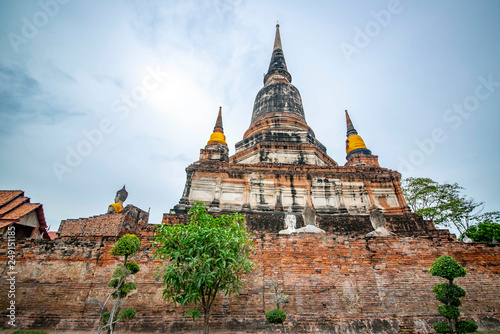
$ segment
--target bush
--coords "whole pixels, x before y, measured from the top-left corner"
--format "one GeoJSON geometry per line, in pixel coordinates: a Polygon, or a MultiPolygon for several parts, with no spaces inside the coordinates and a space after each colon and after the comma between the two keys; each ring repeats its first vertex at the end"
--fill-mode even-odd
{"type": "Polygon", "coordinates": [[[447,283],[441,283],[434,286],[432,290],[435,294],[436,299],[442,303],[457,307],[461,306],[461,302],[460,298],[465,296],[466,293],[464,289],[459,286],[455,284],[450,285],[447,283]]]}
{"type": "Polygon", "coordinates": [[[450,319],[455,319],[459,317],[460,316],[460,312],[459,309],[453,306],[447,305],[439,305],[438,308],[438,312],[444,317],[450,319]]]}
{"type": "Polygon", "coordinates": [[[113,273],[113,277],[118,278],[127,276],[129,274],[128,269],[125,269],[124,266],[120,266],[116,268],[113,273]]]}
{"type": "Polygon", "coordinates": [[[101,320],[103,325],[107,324],[107,323],[109,320],[111,313],[112,312],[106,312],[102,314],[101,320]]]}
{"type": "Polygon", "coordinates": [[[452,258],[448,256],[443,255],[434,262],[431,266],[429,271],[432,276],[436,276],[444,278],[451,280],[458,277],[465,277],[466,273],[465,269],[452,258]]]}
{"type": "Polygon", "coordinates": [[[136,310],[132,308],[128,308],[124,310],[123,310],[118,313],[118,318],[123,321],[128,320],[129,320],[135,317],[136,313],[136,310]]]}
{"type": "Polygon", "coordinates": [[[118,240],[114,247],[113,247],[111,251],[111,255],[116,256],[128,256],[132,255],[136,253],[140,250],[140,242],[137,236],[132,234],[126,234],[118,240]]]}
{"type": "Polygon", "coordinates": [[[130,274],[135,274],[140,271],[139,265],[137,263],[133,262],[128,262],[126,265],[127,269],[132,273],[130,274]]]}
{"type": "MultiPolygon", "coordinates": [[[[127,282],[122,284],[119,290],[120,298],[125,298],[128,294],[129,293],[136,289],[137,289],[137,285],[135,283],[131,282],[127,282]]],[[[118,295],[116,291],[112,293],[112,297],[116,299],[118,295]]],[[[113,282],[115,280],[112,280],[108,285],[113,282]]]]}
{"type": "Polygon", "coordinates": [[[474,321],[470,320],[461,320],[463,321],[459,321],[457,325],[457,333],[472,333],[477,331],[478,327],[476,323],[474,321]]]}
{"type": "Polygon", "coordinates": [[[449,327],[448,324],[447,324],[443,322],[439,322],[432,325],[434,329],[437,333],[449,333],[451,332],[449,327]]]}
{"type": "Polygon", "coordinates": [[[286,319],[286,314],[284,310],[280,309],[272,309],[266,312],[266,318],[269,323],[276,324],[282,324],[286,319]]]}
{"type": "Polygon", "coordinates": [[[127,294],[137,289],[137,285],[135,283],[131,282],[126,282],[128,283],[124,283],[121,287],[121,292],[127,293],[127,294]]]}
{"type": "Polygon", "coordinates": [[[108,287],[116,288],[118,284],[119,280],[120,279],[116,278],[111,280],[108,282],[108,287]]]}

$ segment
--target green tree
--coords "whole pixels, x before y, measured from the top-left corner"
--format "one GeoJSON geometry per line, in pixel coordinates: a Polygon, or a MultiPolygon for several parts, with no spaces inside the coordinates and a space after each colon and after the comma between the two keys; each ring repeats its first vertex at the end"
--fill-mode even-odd
{"type": "Polygon", "coordinates": [[[480,223],[476,226],[471,226],[466,230],[464,234],[471,239],[476,242],[486,242],[490,243],[493,242],[493,239],[500,241],[500,224],[486,221],[487,222],[480,223]]]}
{"type": "Polygon", "coordinates": [[[477,202],[473,199],[462,194],[463,188],[456,183],[439,183],[428,178],[408,178],[403,180],[402,185],[402,192],[411,210],[425,219],[433,220],[436,225],[447,227],[455,227],[461,235],[471,226],[488,220],[500,221],[500,212],[497,211],[480,214],[485,202],[477,202]]]}
{"type": "Polygon", "coordinates": [[[138,265],[134,262],[127,262],[128,258],[137,253],[140,249],[140,242],[137,236],[131,234],[127,234],[120,238],[110,252],[111,256],[120,256],[124,257],[123,264],[117,267],[113,273],[113,278],[108,282],[108,286],[114,289],[109,293],[105,301],[95,297],[89,298],[86,304],[94,304],[99,307],[100,315],[98,333],[113,333],[116,322],[129,320],[135,317],[137,311],[133,308],[121,309],[124,303],[122,299],[137,288],[136,284],[132,282],[125,282],[129,276],[137,273],[140,269],[138,265]],[[112,297],[114,300],[111,311],[107,311],[107,306],[112,297]]]}
{"type": "Polygon", "coordinates": [[[460,314],[458,307],[462,304],[460,298],[465,296],[466,293],[464,289],[453,283],[455,278],[466,276],[466,270],[451,257],[443,255],[437,259],[431,266],[429,271],[432,276],[436,276],[444,278],[449,282],[435,285],[432,290],[435,294],[436,299],[444,304],[438,306],[438,312],[447,319],[447,322],[439,322],[433,325],[434,329],[439,333],[465,333],[474,332],[478,329],[474,321],[465,320],[458,321],[460,314]]]}
{"type": "MultiPolygon", "coordinates": [[[[196,305],[201,302],[204,316],[203,333],[209,333],[209,319],[214,301],[219,291],[223,292],[227,295],[237,293],[242,286],[241,278],[243,274],[250,273],[255,265],[248,258],[252,245],[251,236],[246,230],[244,223],[244,218],[241,214],[223,215],[215,217],[207,213],[207,209],[203,203],[197,202],[189,211],[189,224],[163,225],[156,230],[154,243],[155,251],[155,257],[164,260],[163,265],[159,267],[157,279],[163,280],[163,297],[183,306],[192,303],[196,305]]],[[[192,308],[185,313],[195,320],[200,314],[199,310],[192,308]]]]}

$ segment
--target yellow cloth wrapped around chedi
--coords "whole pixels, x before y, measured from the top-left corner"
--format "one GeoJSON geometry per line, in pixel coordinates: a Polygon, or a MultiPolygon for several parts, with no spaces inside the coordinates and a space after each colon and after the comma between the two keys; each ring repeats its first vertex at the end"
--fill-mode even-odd
{"type": "Polygon", "coordinates": [[[209,144],[215,142],[222,143],[220,144],[227,145],[226,141],[225,140],[225,136],[223,133],[219,132],[213,132],[210,137],[209,141],[206,143],[209,144]]]}
{"type": "Polygon", "coordinates": [[[357,135],[351,135],[346,141],[346,153],[350,153],[352,151],[356,149],[362,148],[366,148],[366,146],[361,136],[357,135]]]}

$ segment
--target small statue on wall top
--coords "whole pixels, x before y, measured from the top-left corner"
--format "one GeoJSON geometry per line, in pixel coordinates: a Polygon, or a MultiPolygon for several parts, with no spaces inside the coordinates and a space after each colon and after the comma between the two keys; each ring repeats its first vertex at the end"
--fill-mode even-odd
{"type": "Polygon", "coordinates": [[[297,233],[325,233],[325,231],[321,229],[316,226],[316,213],[314,209],[310,206],[308,202],[306,202],[306,205],[302,214],[304,221],[304,227],[297,229],[297,233]]]}
{"type": "Polygon", "coordinates": [[[115,203],[112,204],[108,206],[107,214],[108,213],[118,213],[122,211],[123,209],[123,202],[127,199],[128,195],[128,193],[125,188],[125,184],[122,189],[118,190],[115,197],[115,203]]]}
{"type": "Polygon", "coordinates": [[[285,216],[285,223],[286,229],[284,230],[279,231],[279,234],[289,234],[296,233],[296,216],[293,214],[292,209],[290,206],[289,209],[285,216]]]}
{"type": "Polygon", "coordinates": [[[386,229],[386,221],[384,216],[380,209],[376,207],[372,207],[372,212],[370,216],[370,221],[374,230],[366,235],[367,237],[388,236],[395,236],[395,234],[386,229]]]}

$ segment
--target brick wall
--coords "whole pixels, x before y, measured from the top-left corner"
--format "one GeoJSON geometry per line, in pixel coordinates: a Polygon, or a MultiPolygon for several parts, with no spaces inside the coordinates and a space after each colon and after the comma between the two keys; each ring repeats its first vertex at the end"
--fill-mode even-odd
{"type": "Polygon", "coordinates": [[[105,237],[117,237],[127,233],[137,234],[148,222],[148,213],[132,205],[127,205],[120,213],[104,214],[86,218],[72,219],[62,220],[57,234],[57,238],[62,239],[74,238],[93,239],[105,237]]]}
{"type": "MultiPolygon", "coordinates": [[[[468,275],[455,281],[467,290],[461,310],[464,317],[476,319],[482,329],[500,329],[500,247],[481,243],[466,244],[455,241],[448,234],[435,231],[432,236],[367,238],[360,235],[325,234],[278,235],[274,233],[257,233],[254,242],[255,246],[251,257],[258,267],[244,279],[245,288],[238,296],[218,297],[211,321],[213,333],[277,333],[280,328],[266,324],[264,312],[272,308],[273,293],[264,283],[277,280],[281,289],[290,296],[290,303],[285,309],[289,315],[287,325],[290,332],[348,333],[371,332],[395,333],[399,331],[430,332],[429,324],[440,319],[436,309],[438,303],[430,289],[441,279],[429,276],[428,269],[434,260],[443,254],[452,256],[467,269],[468,275]]],[[[22,328],[89,329],[96,325],[96,307],[84,303],[88,297],[105,295],[109,290],[106,286],[118,261],[108,254],[117,238],[103,237],[93,241],[71,238],[53,241],[25,241],[17,244],[16,285],[16,313],[18,322],[22,328]]],[[[192,332],[201,330],[201,322],[184,321],[183,311],[162,300],[161,284],[155,280],[155,264],[152,260],[151,240],[152,232],[150,225],[142,229],[142,251],[133,259],[140,264],[141,270],[134,278],[139,290],[127,297],[127,307],[135,307],[138,311],[137,318],[121,328],[132,331],[192,332]]],[[[0,326],[6,327],[7,290],[6,269],[0,278],[0,326]]],[[[3,241],[0,246],[0,263],[6,263],[6,245],[3,241]]]]}

